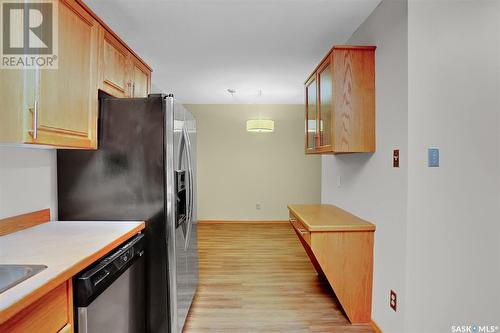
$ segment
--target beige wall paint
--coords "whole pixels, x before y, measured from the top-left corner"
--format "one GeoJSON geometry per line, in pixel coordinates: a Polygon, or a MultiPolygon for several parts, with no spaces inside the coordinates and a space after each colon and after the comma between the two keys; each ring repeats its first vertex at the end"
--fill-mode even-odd
{"type": "Polygon", "coordinates": [[[304,105],[254,105],[184,105],[196,117],[198,133],[197,144],[198,188],[198,220],[283,220],[288,218],[287,203],[320,203],[321,161],[318,156],[305,156],[304,151],[304,105]],[[246,128],[246,120],[259,118],[275,120],[275,133],[247,133],[246,128]],[[261,210],[256,209],[256,203],[261,203],[261,210]]]}
{"type": "Polygon", "coordinates": [[[8,147],[0,147],[0,219],[47,208],[51,209],[51,218],[57,219],[57,197],[56,150],[30,148],[8,147]]]}
{"type": "Polygon", "coordinates": [[[500,50],[500,2],[487,0],[446,1],[384,0],[350,38],[347,44],[376,44],[376,86],[377,142],[376,153],[323,156],[322,201],[340,206],[376,224],[372,316],[383,332],[451,332],[454,325],[499,325],[498,312],[500,305],[499,233],[500,209],[500,124],[499,120],[500,50]],[[428,147],[439,147],[441,158],[439,168],[427,168],[427,151],[428,147]],[[398,293],[397,313],[389,308],[389,292],[392,288],[398,293]],[[393,148],[400,148],[400,169],[391,168],[393,148]],[[339,175],[342,183],[336,186],[339,175]]]}
{"type": "Polygon", "coordinates": [[[406,1],[395,1],[390,0],[382,2],[346,43],[357,45],[376,45],[376,152],[372,154],[357,154],[327,155],[323,156],[323,175],[322,202],[337,205],[375,224],[377,228],[375,235],[372,316],[384,333],[403,332],[405,311],[401,300],[405,300],[405,263],[407,188],[407,136],[408,122],[407,5],[406,1]],[[396,313],[389,306],[389,293],[391,289],[397,292],[399,303],[396,313]],[[392,168],[392,149],[400,149],[400,168],[392,168]],[[339,176],[341,180],[339,186],[337,182],[339,176]]]}
{"type": "Polygon", "coordinates": [[[484,325],[500,326],[500,98],[500,2],[496,0],[441,1],[428,1],[410,0],[408,15],[408,49],[409,79],[408,112],[408,206],[405,317],[405,332],[452,332],[452,326],[477,324],[480,332],[484,325]],[[427,168],[427,147],[438,147],[440,151],[440,168],[427,168]]]}

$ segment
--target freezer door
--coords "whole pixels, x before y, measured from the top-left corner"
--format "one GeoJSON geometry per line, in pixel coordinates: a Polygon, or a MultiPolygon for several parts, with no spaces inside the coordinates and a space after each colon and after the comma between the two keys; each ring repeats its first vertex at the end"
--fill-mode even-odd
{"type": "Polygon", "coordinates": [[[196,136],[196,120],[190,112],[186,111],[185,116],[185,130],[187,134],[188,146],[191,164],[192,197],[189,232],[187,236],[188,240],[187,253],[188,288],[189,294],[189,299],[192,301],[198,285],[198,249],[197,226],[197,193],[196,144],[197,141],[196,136]]]}
{"type": "Polygon", "coordinates": [[[195,177],[196,177],[192,150],[193,145],[191,136],[187,124],[194,119],[189,118],[186,120],[187,113],[182,105],[174,104],[174,128],[173,132],[174,140],[174,167],[177,174],[184,174],[184,185],[186,189],[186,193],[178,191],[183,194],[176,197],[176,205],[185,199],[185,210],[178,213],[186,215],[184,219],[177,219],[181,222],[176,225],[175,232],[176,287],[175,293],[177,310],[177,322],[178,332],[181,332],[187,317],[196,290],[198,278],[198,261],[196,227],[193,223],[195,216],[195,188],[196,190],[195,177]]]}

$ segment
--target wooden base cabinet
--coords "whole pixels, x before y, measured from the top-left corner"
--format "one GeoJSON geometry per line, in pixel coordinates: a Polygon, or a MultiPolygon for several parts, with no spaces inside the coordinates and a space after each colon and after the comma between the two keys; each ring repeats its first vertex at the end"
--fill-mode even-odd
{"type": "Polygon", "coordinates": [[[305,82],[305,102],[306,114],[305,118],[306,138],[305,150],[307,154],[370,152],[375,152],[375,46],[334,46],[305,82]]]}
{"type": "Polygon", "coordinates": [[[350,322],[355,324],[371,322],[373,261],[373,251],[375,226],[361,219],[357,221],[354,216],[333,206],[321,207],[327,205],[295,205],[289,206],[290,212],[290,223],[297,235],[318,274],[325,277],[333,289],[350,322]],[[324,223],[325,220],[330,222],[324,223]]]}
{"type": "Polygon", "coordinates": [[[351,323],[369,323],[371,319],[372,293],[373,241],[373,232],[356,232],[313,232],[311,238],[311,249],[324,274],[332,287],[351,323]]]}
{"type": "Polygon", "coordinates": [[[68,280],[47,293],[38,300],[28,306],[4,323],[0,325],[0,332],[18,333],[33,332],[42,333],[73,332],[73,300],[72,281],[68,280]]]}

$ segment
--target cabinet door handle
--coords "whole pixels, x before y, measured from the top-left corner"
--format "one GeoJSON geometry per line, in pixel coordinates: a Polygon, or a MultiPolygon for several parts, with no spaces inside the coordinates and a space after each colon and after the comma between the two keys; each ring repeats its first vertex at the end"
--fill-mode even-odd
{"type": "Polygon", "coordinates": [[[30,108],[30,110],[33,114],[33,130],[31,131],[33,139],[36,140],[37,138],[38,117],[39,106],[39,103],[36,99],[34,102],[34,107],[32,108],[30,108]]]}
{"type": "Polygon", "coordinates": [[[132,85],[132,97],[135,97],[135,82],[133,82],[132,85]]]}

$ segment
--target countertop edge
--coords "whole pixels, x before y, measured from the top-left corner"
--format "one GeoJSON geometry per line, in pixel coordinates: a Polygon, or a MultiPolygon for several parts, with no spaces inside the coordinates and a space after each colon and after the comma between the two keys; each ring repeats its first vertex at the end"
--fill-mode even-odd
{"type": "MultiPolygon", "coordinates": [[[[326,226],[328,227],[323,226],[317,227],[318,226],[313,226],[300,216],[300,214],[293,208],[294,204],[290,204],[286,206],[300,221],[306,228],[310,232],[376,232],[376,226],[372,223],[364,220],[347,211],[346,212],[367,223],[367,225],[351,226],[344,225],[332,226],[326,226]]],[[[336,206],[333,206],[339,209],[344,210],[336,206]]]]}
{"type": "Polygon", "coordinates": [[[28,306],[42,297],[56,287],[69,279],[104,255],[112,250],[117,246],[138,233],[145,228],[145,223],[140,221],[140,224],[92,254],[78,262],[46,283],[1,311],[0,312],[0,324],[4,323],[18,313],[28,306]]]}
{"type": "Polygon", "coordinates": [[[312,228],[308,225],[305,226],[308,227],[308,231],[313,232],[375,232],[377,228],[370,226],[357,227],[349,226],[327,227],[312,227],[312,228]]]}

